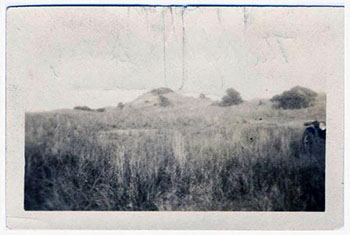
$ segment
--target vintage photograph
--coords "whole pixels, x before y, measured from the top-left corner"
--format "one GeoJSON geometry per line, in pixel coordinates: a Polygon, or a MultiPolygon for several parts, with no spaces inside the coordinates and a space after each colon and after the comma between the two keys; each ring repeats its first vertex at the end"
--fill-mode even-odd
{"type": "Polygon", "coordinates": [[[21,81],[25,113],[24,134],[24,210],[29,211],[273,211],[311,211],[324,212],[326,208],[326,185],[327,99],[328,87],[332,80],[343,76],[344,17],[342,8],[315,7],[171,6],[65,7],[34,7],[9,9],[7,18],[8,72],[21,81]]]}

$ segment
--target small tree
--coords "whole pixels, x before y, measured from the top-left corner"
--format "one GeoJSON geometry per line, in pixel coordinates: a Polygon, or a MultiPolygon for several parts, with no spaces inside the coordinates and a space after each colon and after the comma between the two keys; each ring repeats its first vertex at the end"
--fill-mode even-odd
{"type": "Polygon", "coordinates": [[[296,86],[289,90],[284,92],[280,95],[276,95],[270,100],[272,101],[275,108],[290,109],[297,109],[306,108],[314,105],[317,95],[317,93],[307,88],[302,87],[300,86],[296,86]]]}
{"type": "Polygon", "coordinates": [[[161,95],[158,96],[159,101],[159,105],[162,107],[166,107],[171,105],[171,104],[168,98],[165,97],[161,95]]]}
{"type": "Polygon", "coordinates": [[[230,88],[226,90],[227,95],[224,96],[219,104],[219,106],[229,106],[241,104],[243,101],[241,97],[239,92],[232,88],[230,88]]]}
{"type": "Polygon", "coordinates": [[[123,109],[125,105],[121,102],[119,102],[117,107],[120,109],[123,109]]]}

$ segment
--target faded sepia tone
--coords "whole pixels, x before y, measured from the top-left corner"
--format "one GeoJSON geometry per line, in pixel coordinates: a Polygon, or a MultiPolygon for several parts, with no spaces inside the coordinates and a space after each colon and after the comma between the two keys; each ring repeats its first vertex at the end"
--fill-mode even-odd
{"type": "Polygon", "coordinates": [[[333,13],[340,9],[324,8],[271,8],[237,7],[191,7],[187,8],[175,7],[104,7],[96,8],[42,7],[18,9],[8,16],[10,38],[12,43],[17,45],[8,56],[16,56],[15,64],[8,68],[12,69],[17,65],[21,65],[21,70],[16,69],[16,75],[27,78],[26,111],[41,111],[72,107],[83,104],[95,108],[106,106],[113,106],[113,102],[127,102],[152,89],[159,87],[167,87],[186,95],[207,94],[217,99],[223,96],[227,88],[233,87],[241,92],[243,99],[268,98],[298,85],[311,88],[318,92],[326,92],[327,77],[340,76],[340,72],[338,55],[342,53],[342,14],[333,13]]]}
{"type": "Polygon", "coordinates": [[[329,120],[328,103],[337,100],[335,86],[343,77],[343,10],[339,8],[180,7],[130,7],[78,8],[77,7],[11,9],[8,15],[8,93],[17,93],[18,108],[25,113],[24,132],[24,145],[25,166],[23,204],[26,211],[64,210],[123,211],[306,211],[326,213],[326,190],[326,150],[330,151],[333,122],[329,120]]]}

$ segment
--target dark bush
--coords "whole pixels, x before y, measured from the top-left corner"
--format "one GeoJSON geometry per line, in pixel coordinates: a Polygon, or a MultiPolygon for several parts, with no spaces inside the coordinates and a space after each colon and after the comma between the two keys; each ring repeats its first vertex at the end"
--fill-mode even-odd
{"type": "Polygon", "coordinates": [[[75,109],[74,110],[91,111],[93,111],[90,107],[86,106],[77,106],[73,108],[75,109]]]}
{"type": "Polygon", "coordinates": [[[125,105],[121,102],[119,102],[117,107],[120,109],[123,109],[125,105]]]}
{"type": "Polygon", "coordinates": [[[166,107],[171,105],[171,103],[168,98],[165,97],[161,95],[158,96],[159,100],[159,105],[162,107],[166,107]]]}
{"type": "Polygon", "coordinates": [[[297,86],[285,92],[284,92],[280,95],[278,95],[274,96],[271,100],[273,103],[275,108],[290,109],[297,109],[306,108],[314,105],[316,97],[317,97],[317,93],[307,88],[297,86]]]}
{"type": "Polygon", "coordinates": [[[95,110],[97,111],[95,112],[105,112],[105,108],[99,108],[95,110]]]}
{"type": "Polygon", "coordinates": [[[202,93],[199,95],[200,100],[201,99],[205,99],[206,97],[206,95],[202,93]]]}
{"type": "Polygon", "coordinates": [[[259,100],[258,104],[259,106],[264,105],[265,105],[265,102],[263,100],[259,100]]]}
{"type": "Polygon", "coordinates": [[[224,96],[219,104],[219,106],[229,106],[241,104],[243,101],[241,97],[239,92],[232,88],[230,88],[226,90],[227,95],[224,96]]]}

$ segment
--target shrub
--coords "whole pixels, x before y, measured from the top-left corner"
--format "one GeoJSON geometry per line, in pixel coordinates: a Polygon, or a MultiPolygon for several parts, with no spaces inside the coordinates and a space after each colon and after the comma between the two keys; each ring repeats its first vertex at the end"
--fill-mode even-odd
{"type": "Polygon", "coordinates": [[[105,108],[99,108],[95,110],[97,111],[95,112],[105,112],[105,108]]]}
{"type": "Polygon", "coordinates": [[[159,105],[162,107],[166,107],[171,105],[171,104],[168,98],[165,97],[161,95],[158,96],[159,101],[159,105]]]}
{"type": "Polygon", "coordinates": [[[73,108],[75,109],[74,110],[91,111],[93,110],[89,107],[87,106],[77,106],[73,108]]]}
{"type": "Polygon", "coordinates": [[[121,102],[119,102],[117,107],[120,109],[123,109],[125,105],[121,102]]]}
{"type": "Polygon", "coordinates": [[[241,104],[243,101],[241,97],[239,92],[232,88],[230,88],[226,90],[227,95],[224,96],[219,104],[219,106],[229,106],[241,104]]]}
{"type": "Polygon", "coordinates": [[[285,92],[284,92],[280,95],[275,95],[271,100],[273,103],[275,108],[290,109],[297,109],[306,108],[314,105],[316,97],[317,97],[317,93],[307,88],[297,86],[285,92]]]}
{"type": "Polygon", "coordinates": [[[200,100],[201,99],[205,99],[206,97],[206,95],[202,93],[199,95],[200,100]]]}

